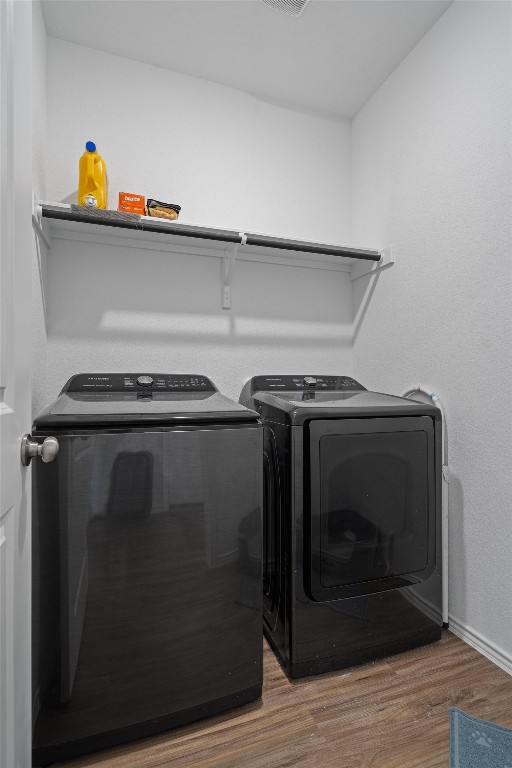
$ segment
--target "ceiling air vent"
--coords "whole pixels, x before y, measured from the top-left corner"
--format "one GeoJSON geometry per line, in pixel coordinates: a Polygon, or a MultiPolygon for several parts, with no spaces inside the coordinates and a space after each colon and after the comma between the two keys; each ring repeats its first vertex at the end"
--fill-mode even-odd
{"type": "Polygon", "coordinates": [[[261,0],[267,5],[288,15],[297,17],[301,15],[309,1],[310,0],[261,0]]]}

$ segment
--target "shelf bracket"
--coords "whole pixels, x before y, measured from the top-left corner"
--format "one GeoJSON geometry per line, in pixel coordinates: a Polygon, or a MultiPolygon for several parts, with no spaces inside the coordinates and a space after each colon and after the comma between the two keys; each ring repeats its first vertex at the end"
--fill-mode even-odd
{"type": "Polygon", "coordinates": [[[32,224],[34,229],[36,233],[40,238],[48,249],[51,249],[52,245],[48,237],[43,228],[42,219],[42,206],[38,202],[35,194],[33,192],[32,215],[32,224]]]}
{"type": "Polygon", "coordinates": [[[351,274],[351,281],[354,281],[364,277],[370,276],[381,270],[389,267],[395,264],[395,251],[393,245],[390,245],[380,250],[381,258],[371,269],[361,274],[351,274]]]}
{"type": "Polygon", "coordinates": [[[231,244],[228,248],[225,249],[225,254],[223,258],[223,270],[224,274],[223,289],[223,309],[231,309],[231,280],[234,267],[234,263],[238,254],[239,246],[247,244],[247,234],[240,232],[240,243],[231,244]]]}

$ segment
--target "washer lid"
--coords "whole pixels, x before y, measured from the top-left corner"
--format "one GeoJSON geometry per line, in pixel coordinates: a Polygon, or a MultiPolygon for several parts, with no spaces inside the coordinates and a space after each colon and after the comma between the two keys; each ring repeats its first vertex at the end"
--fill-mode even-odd
{"type": "Polygon", "coordinates": [[[214,384],[205,376],[193,374],[124,374],[92,373],[73,376],[63,388],[58,398],[34,420],[34,427],[61,427],[75,425],[83,428],[99,425],[109,425],[120,426],[129,424],[146,423],[255,422],[259,415],[220,394],[214,384]]]}

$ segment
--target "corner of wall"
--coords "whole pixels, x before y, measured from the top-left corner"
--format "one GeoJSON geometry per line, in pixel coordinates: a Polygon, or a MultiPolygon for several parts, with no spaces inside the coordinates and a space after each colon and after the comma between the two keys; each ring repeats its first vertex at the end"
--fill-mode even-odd
{"type": "MultiPolygon", "coordinates": [[[[37,199],[46,199],[47,187],[47,38],[42,8],[40,0],[34,0],[32,4],[32,149],[33,191],[37,199]]],[[[33,315],[32,330],[32,410],[33,416],[47,404],[47,382],[48,378],[47,353],[46,307],[44,290],[46,266],[46,248],[34,231],[32,253],[32,311],[33,315]]]]}

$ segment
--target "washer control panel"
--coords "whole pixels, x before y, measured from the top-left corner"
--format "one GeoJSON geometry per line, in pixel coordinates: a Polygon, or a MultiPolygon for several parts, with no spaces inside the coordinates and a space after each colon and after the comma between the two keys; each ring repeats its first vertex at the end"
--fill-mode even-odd
{"type": "Polygon", "coordinates": [[[306,390],[317,391],[365,391],[366,388],[350,377],[346,376],[310,375],[302,375],[292,376],[288,375],[280,376],[260,376],[252,378],[252,392],[263,391],[271,392],[280,390],[283,391],[306,390]]]}
{"type": "Polygon", "coordinates": [[[171,392],[195,392],[216,391],[215,385],[204,375],[182,374],[128,373],[124,374],[116,373],[88,373],[73,376],[67,383],[62,391],[78,393],[93,392],[123,392],[136,391],[171,392]]]}

